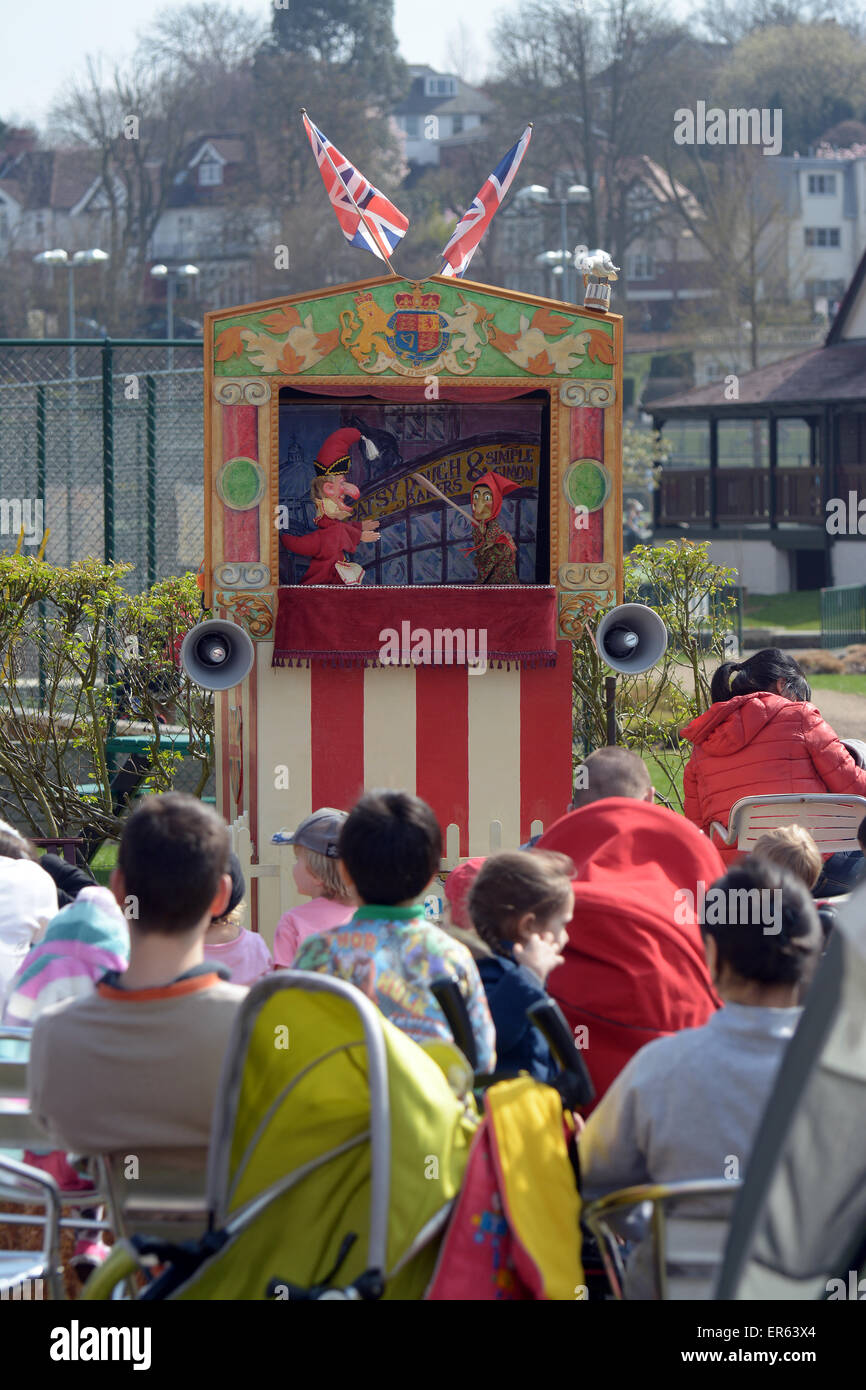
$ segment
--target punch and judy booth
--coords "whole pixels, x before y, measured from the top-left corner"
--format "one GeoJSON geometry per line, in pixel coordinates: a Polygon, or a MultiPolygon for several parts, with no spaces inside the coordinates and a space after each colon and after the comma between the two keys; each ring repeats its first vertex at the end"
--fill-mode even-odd
{"type": "Polygon", "coordinates": [[[350,807],[364,787],[408,788],[430,802],[447,834],[449,859],[516,845],[564,813],[570,798],[572,759],[571,645],[586,621],[621,598],[621,321],[618,316],[446,277],[413,283],[391,275],[206,316],[206,599],[216,616],[242,626],[255,647],[250,674],[217,694],[218,804],[251,871],[251,918],[269,938],[280,912],[293,904],[292,851],[270,841],[319,806],[350,807]]]}

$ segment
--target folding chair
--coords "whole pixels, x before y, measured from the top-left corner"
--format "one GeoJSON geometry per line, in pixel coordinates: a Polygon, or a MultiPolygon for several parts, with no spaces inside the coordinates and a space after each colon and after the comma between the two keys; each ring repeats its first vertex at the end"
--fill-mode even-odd
{"type": "Polygon", "coordinates": [[[858,850],[857,829],[866,815],[866,798],[855,795],[824,793],[797,795],[766,795],[741,798],[732,806],[727,827],[717,821],[711,823],[711,835],[716,832],[725,847],[732,847],[749,854],[759,838],[769,830],[792,825],[800,826],[810,832],[822,854],[858,850]]]}
{"type": "MultiPolygon", "coordinates": [[[[59,1247],[59,1233],[61,1202],[59,1189],[51,1176],[16,1160],[0,1155],[0,1202],[10,1201],[22,1205],[40,1204],[44,1208],[42,1217],[26,1217],[24,1224],[39,1227],[43,1233],[41,1250],[0,1250],[0,1297],[9,1298],[34,1284],[47,1283],[52,1300],[62,1300],[64,1296],[59,1247]]],[[[0,1211],[0,1222],[8,1222],[7,1213],[0,1211]]]]}
{"type": "Polygon", "coordinates": [[[114,1153],[101,1156],[102,1168],[106,1178],[112,1225],[118,1239],[127,1239],[134,1235],[145,1235],[175,1242],[198,1239],[207,1227],[206,1179],[207,1147],[191,1147],[174,1149],[136,1148],[134,1153],[114,1153]]]}
{"type": "Polygon", "coordinates": [[[725,1247],[729,1226],[729,1215],[719,1216],[716,1202],[712,1215],[697,1212],[689,1216],[682,1209],[707,1198],[722,1199],[728,1207],[742,1184],[739,1180],[710,1179],[633,1186],[610,1194],[586,1206],[582,1214],[582,1220],[597,1242],[612,1293],[616,1300],[623,1300],[626,1270],[622,1254],[621,1223],[624,1214],[645,1203],[651,1205],[651,1215],[645,1240],[652,1241],[652,1257],[656,1297],[662,1301],[705,1300],[712,1298],[725,1247]],[[664,1206],[674,1200],[677,1204],[677,1213],[669,1217],[664,1206]]]}
{"type": "MultiPolygon", "coordinates": [[[[81,1165],[94,1183],[93,1190],[63,1190],[39,1169],[15,1160],[16,1167],[37,1184],[44,1178],[52,1185],[58,1204],[58,1231],[67,1228],[91,1232],[111,1231],[116,1242],[138,1233],[176,1241],[199,1238],[206,1226],[205,1177],[207,1154],[206,1148],[160,1150],[137,1148],[135,1152],[88,1156],[81,1165]],[[103,1218],[62,1217],[62,1207],[104,1207],[107,1214],[103,1218]]],[[[44,1148],[47,1141],[29,1109],[26,1059],[9,1060],[0,1056],[0,1150],[22,1151],[33,1147],[44,1148]]],[[[0,1224],[43,1226],[47,1219],[42,1216],[0,1210],[0,1224]]],[[[0,1040],[29,1044],[30,1029],[0,1026],[0,1040]]],[[[0,1191],[9,1200],[33,1205],[31,1197],[13,1197],[0,1191]]]]}
{"type": "Polygon", "coordinates": [[[205,1232],[208,1222],[206,1195],[207,1148],[139,1149],[133,1154],[114,1153],[100,1156],[108,1190],[108,1205],[115,1237],[114,1255],[102,1266],[96,1268],[82,1291],[83,1300],[136,1299],[139,1295],[142,1260],[130,1244],[132,1236],[144,1236],[176,1244],[197,1241],[205,1232]],[[113,1269],[109,1284],[103,1290],[103,1270],[113,1269]]]}
{"type": "MultiPolygon", "coordinates": [[[[0,1054],[0,1157],[12,1156],[30,1149],[45,1149],[49,1142],[33,1116],[29,1105],[26,1055],[13,1059],[0,1054]]],[[[86,1175],[93,1183],[93,1189],[62,1189],[51,1179],[57,1194],[60,1207],[98,1207],[107,1205],[109,1195],[104,1163],[98,1157],[86,1160],[86,1175]]],[[[60,1217],[59,1227],[97,1232],[113,1229],[111,1219],[60,1217]]],[[[22,1054],[29,1050],[31,1029],[0,1025],[0,1042],[19,1043],[22,1054]]],[[[0,1224],[40,1225],[44,1219],[30,1215],[0,1211],[0,1224]]],[[[42,1171],[16,1158],[16,1162],[30,1174],[43,1176],[42,1171]]]]}

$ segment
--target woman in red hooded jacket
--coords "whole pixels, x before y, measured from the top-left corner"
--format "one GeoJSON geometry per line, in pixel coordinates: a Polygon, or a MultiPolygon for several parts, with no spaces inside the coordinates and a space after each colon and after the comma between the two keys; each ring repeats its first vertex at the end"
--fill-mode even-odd
{"type": "MultiPolygon", "coordinates": [[[[682,729],[682,736],[695,745],[684,774],[684,814],[709,835],[713,820],[727,824],[732,806],[741,798],[752,795],[827,793],[866,795],[866,775],[810,700],[811,691],[798,662],[778,649],[762,649],[743,663],[725,662],[712,677],[710,709],[682,729]]],[[[831,891],[845,892],[863,867],[862,855],[835,855],[825,863],[825,871],[815,889],[817,897],[831,891]]],[[[735,847],[718,846],[726,864],[742,857],[735,847]]]]}

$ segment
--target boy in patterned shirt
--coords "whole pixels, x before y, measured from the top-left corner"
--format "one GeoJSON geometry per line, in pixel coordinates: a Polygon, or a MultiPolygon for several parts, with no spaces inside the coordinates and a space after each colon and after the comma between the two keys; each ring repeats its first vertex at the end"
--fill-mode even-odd
{"type": "Polygon", "coordinates": [[[339,837],[339,870],[362,904],[348,923],[306,938],[295,959],[294,968],[334,975],[359,987],[391,1022],[419,1043],[435,1039],[453,1040],[450,1029],[429,985],[445,975],[455,979],[466,1002],[476,1043],[479,1071],[495,1070],[495,1031],[476,965],[467,949],[425,918],[423,904],[417,901],[438,871],[442,854],[441,831],[432,809],[423,801],[407,793],[384,790],[365,793],[350,813],[339,837]]]}

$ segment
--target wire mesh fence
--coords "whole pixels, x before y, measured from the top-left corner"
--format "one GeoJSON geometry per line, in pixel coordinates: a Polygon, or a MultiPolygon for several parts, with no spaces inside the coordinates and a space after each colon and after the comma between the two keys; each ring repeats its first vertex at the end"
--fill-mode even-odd
{"type": "Polygon", "coordinates": [[[866,642],[866,585],[829,587],[821,590],[821,646],[826,649],[833,649],[866,642]]]}
{"type": "Polygon", "coordinates": [[[0,551],[37,553],[44,540],[44,558],[58,565],[89,557],[133,563],[127,583],[131,590],[143,590],[158,579],[199,567],[203,552],[203,403],[201,342],[70,340],[0,340],[0,551]]]}

